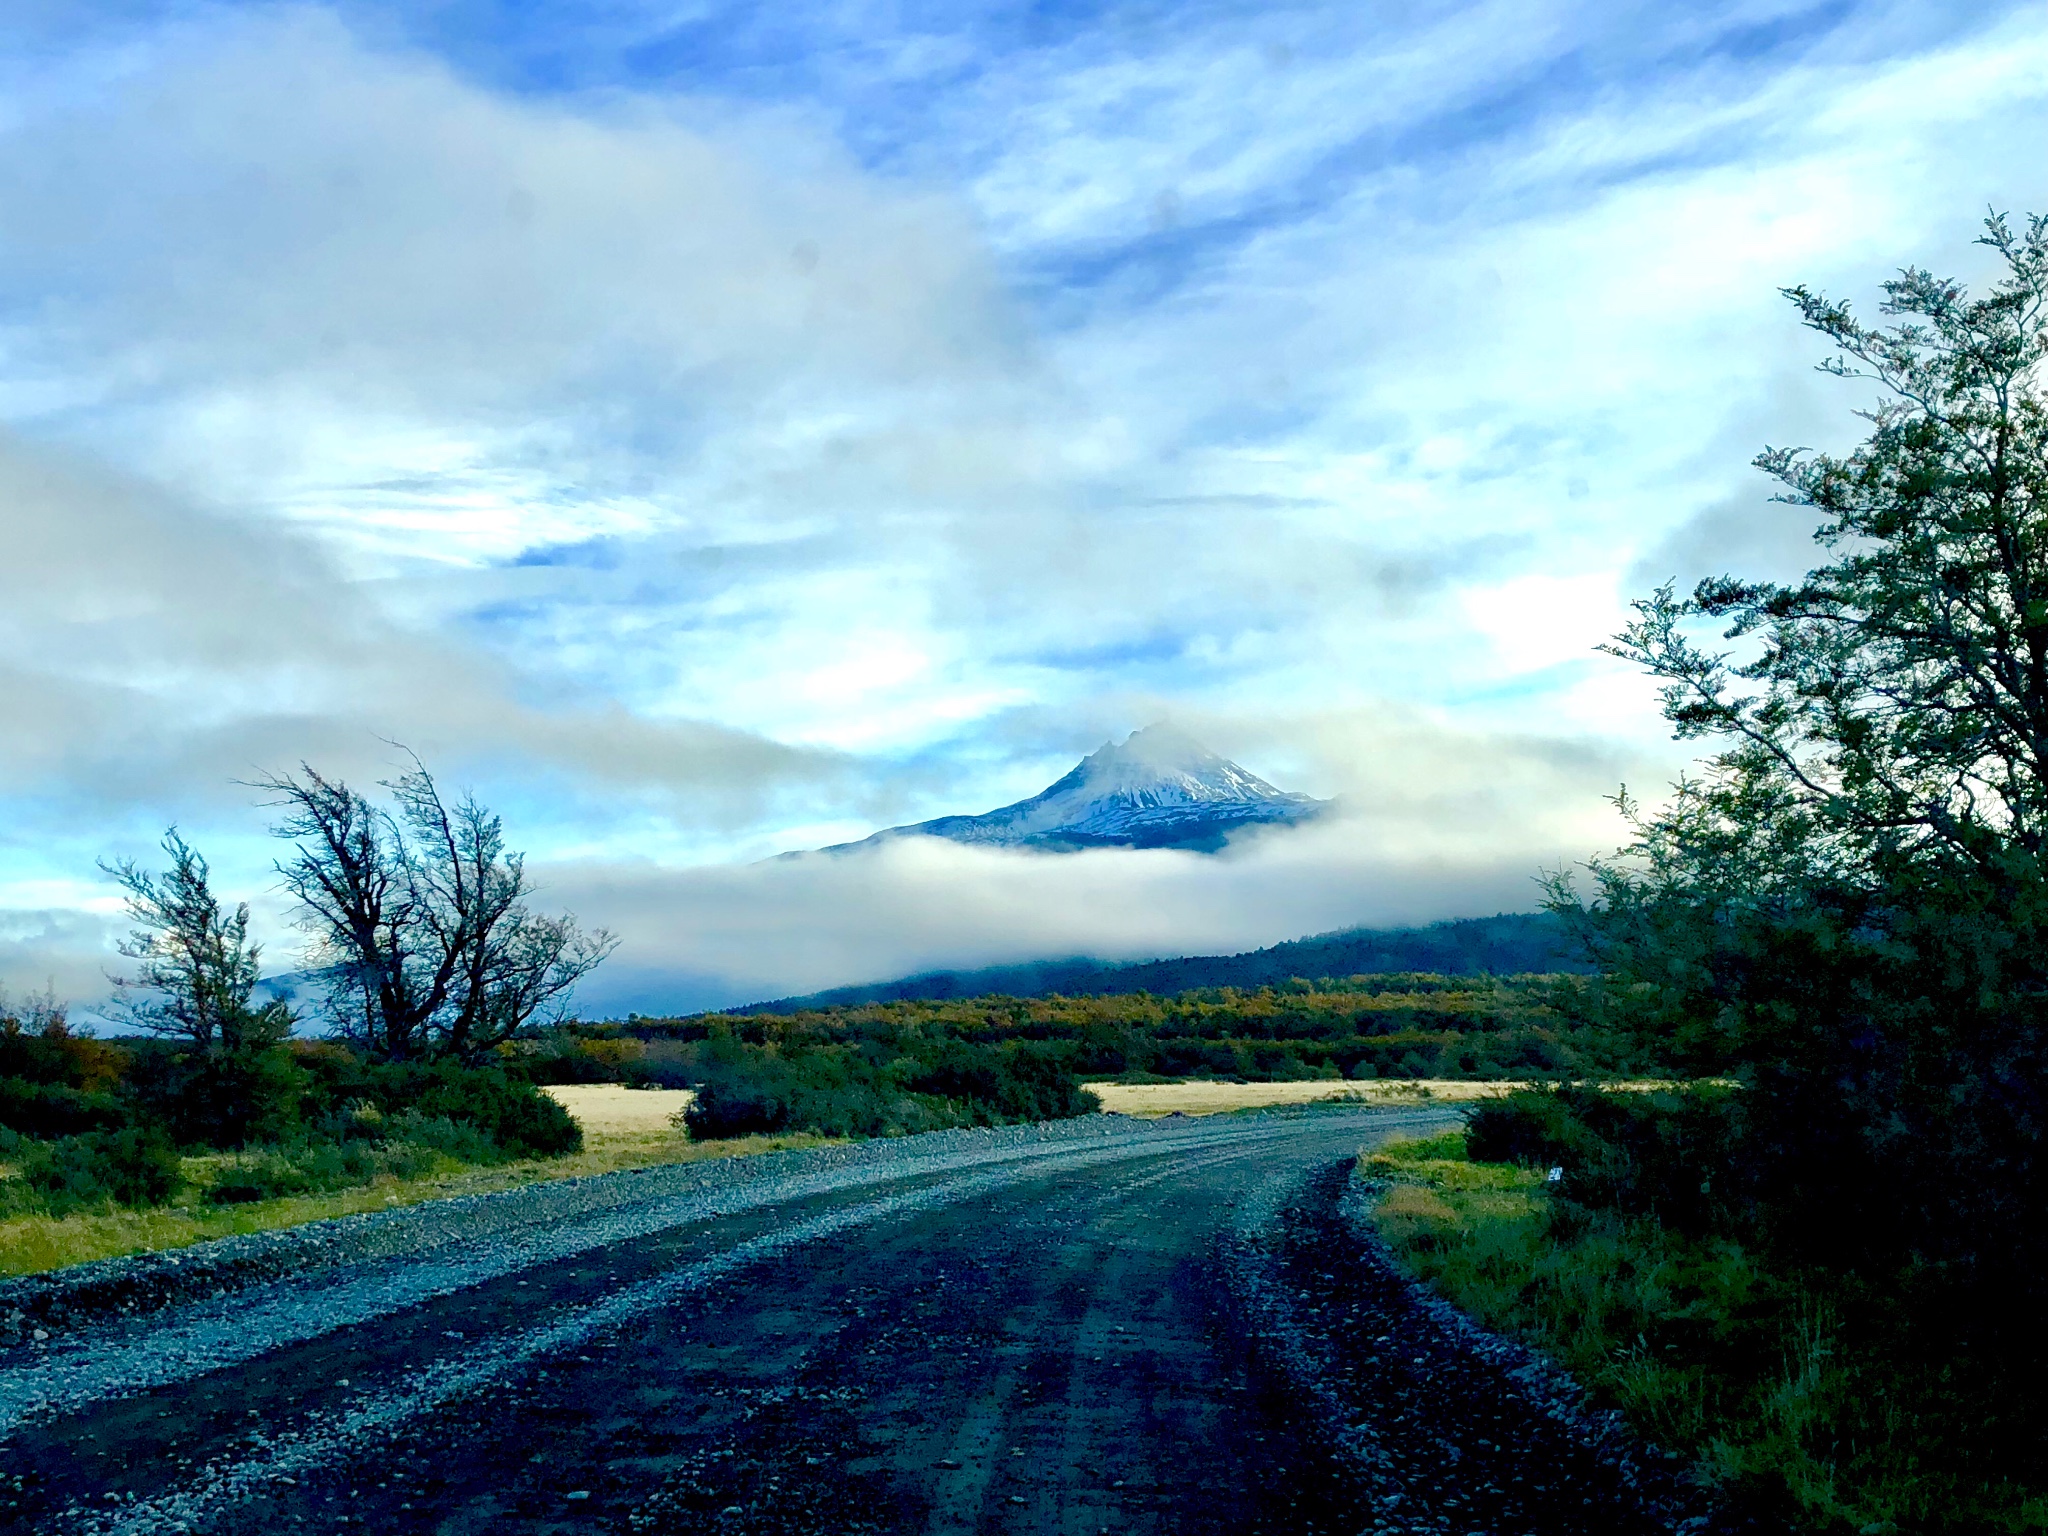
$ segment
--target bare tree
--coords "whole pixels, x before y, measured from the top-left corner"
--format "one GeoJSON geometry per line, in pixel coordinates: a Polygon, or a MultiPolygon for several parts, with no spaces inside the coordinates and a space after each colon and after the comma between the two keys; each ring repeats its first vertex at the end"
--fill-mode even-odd
{"type": "Polygon", "coordinates": [[[523,854],[506,849],[501,820],[467,794],[450,804],[415,756],[412,771],[384,783],[396,808],[387,810],[303,764],[298,776],[274,776],[258,782],[287,813],[275,831],[295,841],[294,855],[276,867],[297,901],[338,1022],[379,1057],[399,1060],[440,1053],[472,1061],[563,1002],[576,983],[612,952],[616,942],[603,930],[585,933],[571,916],[544,917],[530,911],[523,854]]]}
{"type": "Polygon", "coordinates": [[[209,865],[172,827],[160,845],[171,860],[169,870],[157,875],[126,859],[101,866],[126,892],[126,913],[136,928],[118,946],[122,955],[139,963],[134,976],[110,978],[127,994],[126,1014],[138,1027],[158,1035],[179,1038],[208,1053],[233,1054],[274,1044],[288,1036],[295,1020],[288,1005],[279,999],[255,1007],[252,994],[260,978],[260,947],[248,939],[250,912],[245,902],[226,913],[211,890],[209,865]]]}

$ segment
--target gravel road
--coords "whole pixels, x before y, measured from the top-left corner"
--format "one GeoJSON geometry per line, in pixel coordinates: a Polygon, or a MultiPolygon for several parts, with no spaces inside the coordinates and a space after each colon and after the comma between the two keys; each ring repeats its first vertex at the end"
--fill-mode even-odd
{"type": "Polygon", "coordinates": [[[322,1230],[110,1265],[0,1289],[18,1343],[0,1349],[0,1528],[78,1533],[301,1531],[850,1533],[905,1532],[1635,1533],[1674,1529],[1680,1505],[1613,1428],[1583,1417],[1543,1373],[1436,1309],[1371,1254],[1346,1203],[1351,1155],[1388,1134],[1449,1124],[1444,1110],[1376,1110],[1144,1124],[1103,1117],[1040,1128],[943,1135],[594,1179],[332,1224],[322,1230]]]}

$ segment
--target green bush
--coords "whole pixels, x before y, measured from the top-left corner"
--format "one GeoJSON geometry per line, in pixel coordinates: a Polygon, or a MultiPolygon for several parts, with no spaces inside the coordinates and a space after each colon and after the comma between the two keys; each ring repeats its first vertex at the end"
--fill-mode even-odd
{"type": "Polygon", "coordinates": [[[916,1093],[966,1101],[1001,1122],[1041,1121],[1092,1113],[1099,1109],[1099,1101],[1080,1086],[1072,1074],[1050,1050],[1028,1046],[1001,1048],[950,1041],[928,1062],[916,1062],[898,1075],[903,1086],[916,1093]]]}
{"type": "Polygon", "coordinates": [[[508,1069],[536,1084],[586,1084],[642,1081],[639,1065],[645,1049],[638,1040],[613,1037],[588,1038],[563,1027],[546,1031],[538,1039],[505,1048],[518,1051],[505,1062],[508,1069]]]}
{"type": "MultiPolygon", "coordinates": [[[[278,1152],[265,1150],[223,1165],[205,1196],[210,1202],[218,1204],[239,1204],[309,1192],[315,1187],[309,1173],[292,1159],[278,1152]]],[[[367,1183],[374,1174],[366,1174],[358,1183],[367,1183]]]]}
{"type": "Polygon", "coordinates": [[[444,1120],[482,1132],[498,1151],[493,1155],[552,1156],[580,1149],[581,1133],[572,1116],[522,1075],[498,1066],[468,1067],[454,1061],[371,1063],[340,1047],[323,1042],[320,1049],[303,1049],[297,1054],[311,1081],[310,1101],[323,1107],[310,1123],[323,1135],[339,1139],[383,1139],[392,1133],[387,1122],[412,1114],[423,1120],[444,1120]]]}
{"type": "Polygon", "coordinates": [[[704,1046],[693,1074],[698,1098],[680,1119],[695,1140],[803,1129],[834,1137],[892,1136],[959,1126],[1032,1122],[1095,1112],[1100,1103],[1079,1085],[1069,1064],[1053,1049],[1028,1045],[993,1046],[941,1040],[898,1041],[889,1047],[805,1046],[783,1049],[723,1036],[704,1046]]]}
{"type": "Polygon", "coordinates": [[[1562,1195],[1575,1204],[1628,1216],[1652,1216],[1682,1232],[1697,1235],[1713,1232],[1754,1239],[1756,1172],[1740,1094],[1724,1088],[1698,1085],[1658,1092],[1606,1091],[1582,1086],[1520,1092],[1480,1104],[1467,1112],[1468,1152],[1471,1160],[1563,1169],[1562,1195]]]}
{"type": "Polygon", "coordinates": [[[17,1078],[0,1078],[0,1126],[27,1137],[50,1139],[90,1132],[119,1129],[127,1123],[128,1113],[111,1094],[87,1093],[68,1086],[32,1082],[17,1078]]]}
{"type": "Polygon", "coordinates": [[[508,1152],[542,1157],[562,1155],[580,1150],[583,1132],[564,1107],[531,1084],[517,1082],[497,1072],[449,1068],[438,1070],[429,1088],[409,1108],[422,1117],[472,1125],[508,1152]]]}
{"type": "Polygon", "coordinates": [[[32,1000],[25,1020],[0,997],[0,1079],[17,1078],[33,1084],[68,1087],[88,1092],[105,1092],[120,1080],[132,1062],[131,1052],[88,1035],[73,1033],[65,1019],[63,1009],[48,998],[32,1000]]]}
{"type": "MultiPolygon", "coordinates": [[[[1845,1534],[2039,1532],[2047,1524],[2027,1442],[1993,1428],[2029,1411],[2023,1399],[1974,1395],[1965,1362],[1924,1358],[1908,1347],[1897,1315],[1911,1302],[1870,1294],[1846,1276],[1788,1266],[1731,1237],[1690,1235],[1661,1220],[1545,1193],[1551,1187],[1493,1164],[1460,1168],[1454,1137],[1383,1147],[1366,1165],[1391,1183],[1378,1208],[1378,1226],[1410,1267],[1488,1327],[1520,1336],[1573,1373],[1655,1445],[1694,1457],[1696,1474],[1725,1497],[1734,1529],[1845,1534]],[[1468,1172],[1510,1180],[1495,1185],[1468,1172]]],[[[1581,1145],[1569,1140],[1519,1160],[1536,1164],[1581,1145]]]]}
{"type": "Polygon", "coordinates": [[[163,1126],[180,1146],[228,1149],[294,1140],[299,1134],[316,1082],[289,1047],[279,1046],[215,1055],[174,1046],[168,1042],[140,1042],[129,1075],[129,1096],[139,1116],[163,1126]]]}
{"type": "Polygon", "coordinates": [[[235,1159],[223,1165],[206,1197],[215,1204],[237,1204],[301,1194],[325,1192],[368,1185],[380,1176],[415,1177],[432,1169],[433,1150],[404,1141],[380,1144],[323,1142],[260,1151],[235,1159]]]}
{"type": "Polygon", "coordinates": [[[424,1115],[411,1109],[384,1121],[387,1136],[392,1143],[443,1155],[465,1163],[487,1164],[505,1161],[507,1154],[494,1138],[473,1124],[424,1115]]]}
{"type": "Polygon", "coordinates": [[[870,1060],[844,1051],[820,1050],[784,1053],[732,1044],[715,1052],[700,1071],[696,1099],[681,1118],[692,1139],[704,1140],[803,1129],[834,1137],[865,1137],[908,1134],[963,1123],[961,1115],[946,1113],[944,1100],[905,1092],[889,1082],[870,1060]]]}
{"type": "Polygon", "coordinates": [[[110,1205],[141,1207],[165,1204],[184,1185],[177,1150],[157,1132],[131,1128],[69,1136],[50,1142],[21,1141],[17,1150],[22,1181],[40,1207],[53,1215],[110,1205]]]}
{"type": "Polygon", "coordinates": [[[780,1059],[764,1055],[760,1062],[716,1062],[698,1076],[695,1099],[680,1116],[692,1139],[709,1140],[775,1132],[789,1128],[797,1112],[798,1095],[793,1075],[780,1059]]]}

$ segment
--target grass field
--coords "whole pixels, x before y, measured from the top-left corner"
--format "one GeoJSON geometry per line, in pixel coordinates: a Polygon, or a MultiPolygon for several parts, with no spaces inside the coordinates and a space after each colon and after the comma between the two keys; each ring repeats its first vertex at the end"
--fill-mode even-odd
{"type": "Polygon", "coordinates": [[[1354,1102],[1367,1105],[1466,1102],[1502,1095],[1525,1085],[1513,1082],[1430,1080],[1307,1081],[1242,1083],[1191,1079],[1165,1083],[1090,1082],[1085,1086],[1100,1099],[1105,1111],[1150,1119],[1171,1114],[1201,1115],[1320,1102],[1354,1102]]]}
{"type": "MultiPolygon", "coordinates": [[[[547,1088],[585,1128],[584,1150],[564,1157],[475,1168],[446,1159],[437,1171],[417,1179],[380,1179],[368,1186],[229,1206],[208,1205],[196,1186],[169,1206],[142,1210],[118,1209],[63,1217],[25,1216],[0,1220],[0,1276],[33,1273],[97,1259],[184,1246],[222,1236],[282,1228],[359,1212],[388,1209],[451,1196],[491,1192],[544,1181],[820,1144],[821,1138],[806,1134],[750,1137],[727,1141],[693,1142],[668,1120],[693,1097],[681,1090],[631,1090],[611,1084],[547,1088]]],[[[188,1180],[195,1186],[207,1184],[215,1157],[186,1158],[188,1180]]]]}

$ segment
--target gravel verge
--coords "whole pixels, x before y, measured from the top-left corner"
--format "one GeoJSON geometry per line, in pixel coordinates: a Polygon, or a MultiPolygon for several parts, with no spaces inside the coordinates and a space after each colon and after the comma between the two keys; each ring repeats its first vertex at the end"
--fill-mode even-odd
{"type": "Polygon", "coordinates": [[[1359,1506],[1374,1510],[1363,1531],[1435,1536],[1567,1531],[1575,1536],[1722,1533],[1743,1529],[1690,1480],[1683,1466],[1633,1435],[1617,1413],[1597,1408],[1574,1380],[1523,1345],[1483,1329],[1408,1273],[1370,1223],[1375,1188],[1347,1164],[1326,1167],[1306,1181],[1270,1187],[1244,1206],[1221,1256],[1238,1317],[1259,1356],[1296,1397],[1298,1415],[1327,1447],[1333,1476],[1350,1484],[1359,1506]]]}

